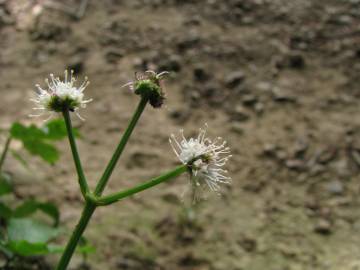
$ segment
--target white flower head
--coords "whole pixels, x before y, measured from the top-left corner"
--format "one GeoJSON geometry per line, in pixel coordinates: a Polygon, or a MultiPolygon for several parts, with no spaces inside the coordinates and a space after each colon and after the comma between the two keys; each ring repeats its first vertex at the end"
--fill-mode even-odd
{"type": "Polygon", "coordinates": [[[174,152],[182,163],[188,165],[191,170],[191,181],[192,185],[195,189],[204,185],[204,183],[209,187],[211,191],[218,193],[220,192],[220,184],[231,184],[231,178],[227,175],[227,171],[222,168],[231,156],[230,153],[230,148],[226,146],[226,141],[223,141],[220,136],[213,141],[205,137],[206,133],[206,129],[200,129],[199,135],[195,138],[186,139],[183,133],[183,130],[180,131],[182,139],[178,140],[173,133],[169,140],[174,152]]]}
{"type": "Polygon", "coordinates": [[[73,75],[73,71],[70,72],[70,77],[68,76],[68,72],[69,71],[65,70],[64,75],[64,81],[61,81],[59,77],[55,78],[53,74],[50,74],[50,79],[52,80],[44,79],[47,84],[47,89],[41,88],[39,84],[36,85],[38,92],[36,98],[30,99],[38,106],[32,109],[37,110],[41,110],[40,114],[36,115],[29,115],[32,116],[40,116],[45,113],[49,113],[50,115],[48,119],[52,117],[54,113],[58,113],[66,109],[76,113],[79,118],[83,120],[81,116],[78,113],[79,108],[85,108],[87,103],[91,102],[93,100],[91,99],[84,100],[83,90],[88,86],[89,82],[86,76],[83,83],[77,88],[74,84],[76,79],[73,75]]]}

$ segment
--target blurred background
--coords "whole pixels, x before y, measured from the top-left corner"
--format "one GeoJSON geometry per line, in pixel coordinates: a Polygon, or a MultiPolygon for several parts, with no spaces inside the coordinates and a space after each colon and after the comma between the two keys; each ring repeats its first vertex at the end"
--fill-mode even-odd
{"type": "MultiPolygon", "coordinates": [[[[183,128],[187,136],[195,135],[207,122],[209,137],[222,136],[229,142],[233,156],[228,168],[234,184],[225,186],[221,197],[211,194],[190,213],[184,206],[191,200],[185,192],[188,179],[184,176],[109,207],[98,209],[84,235],[98,250],[87,259],[92,269],[160,269],[233,270],[360,269],[360,212],[359,205],[360,133],[359,81],[360,63],[360,0],[144,0],[63,0],[0,0],[0,54],[1,128],[8,128],[13,121],[41,124],[43,119],[28,117],[33,106],[30,101],[37,82],[44,86],[44,79],[51,73],[61,76],[65,69],[73,69],[81,82],[86,75],[91,83],[85,91],[86,96],[94,99],[82,113],[85,123],[73,116],[74,124],[84,136],[78,143],[84,167],[92,187],[96,184],[138,102],[138,98],[122,85],[133,79],[135,71],[154,70],[172,72],[166,81],[167,105],[159,110],[147,107],[105,192],[115,191],[144,181],[176,166],[178,162],[168,143],[168,136],[183,128]]],[[[14,172],[18,195],[27,198],[36,197],[56,203],[61,208],[61,224],[71,230],[78,220],[83,205],[68,144],[65,140],[59,144],[62,155],[56,166],[49,166],[35,159],[31,160],[30,170],[25,170],[9,157],[7,168],[14,172]]],[[[72,269],[77,269],[82,260],[78,255],[72,262],[72,269]]],[[[57,262],[57,255],[46,259],[51,263],[57,262]]],[[[68,240],[65,235],[58,243],[68,240]]]]}

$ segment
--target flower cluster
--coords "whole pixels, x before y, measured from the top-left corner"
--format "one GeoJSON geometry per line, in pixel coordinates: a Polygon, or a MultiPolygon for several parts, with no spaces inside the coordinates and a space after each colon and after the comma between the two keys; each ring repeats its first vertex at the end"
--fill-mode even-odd
{"type": "MultiPolygon", "coordinates": [[[[171,135],[169,141],[176,155],[181,162],[189,167],[191,174],[191,180],[193,191],[196,191],[200,187],[204,187],[208,186],[213,192],[220,193],[220,184],[227,184],[231,183],[231,179],[223,168],[231,156],[229,147],[226,146],[226,142],[219,137],[214,140],[207,138],[205,129],[200,129],[199,135],[195,138],[186,139],[181,129],[181,139],[179,141],[174,134],[171,135]]],[[[78,87],[73,86],[76,80],[72,71],[69,78],[66,70],[64,81],[59,78],[55,78],[53,74],[50,74],[51,81],[45,80],[48,86],[46,90],[37,85],[39,92],[36,98],[31,100],[38,105],[34,109],[43,111],[38,116],[46,112],[50,112],[50,118],[54,113],[66,110],[75,112],[80,117],[76,111],[80,108],[84,108],[92,99],[85,100],[83,92],[89,83],[87,79],[78,87]]],[[[165,97],[162,84],[162,79],[168,72],[155,73],[154,71],[147,71],[142,74],[135,74],[135,80],[123,85],[128,87],[136,94],[146,98],[151,105],[156,108],[161,107],[164,101],[165,97]]]]}
{"type": "Polygon", "coordinates": [[[147,97],[149,99],[149,103],[155,108],[159,108],[162,106],[165,99],[165,94],[163,89],[162,80],[165,75],[170,73],[166,71],[159,73],[150,70],[146,71],[142,74],[135,73],[135,80],[128,83],[123,86],[129,86],[134,93],[138,95],[147,97]]]}
{"type": "Polygon", "coordinates": [[[31,100],[36,103],[37,107],[33,108],[36,110],[40,110],[42,112],[37,115],[30,115],[33,116],[40,116],[45,113],[50,113],[49,119],[53,114],[55,112],[61,112],[67,109],[76,113],[80,119],[82,119],[80,115],[76,112],[80,108],[85,108],[87,103],[91,102],[92,99],[85,100],[83,92],[86,87],[88,86],[89,82],[86,77],[84,81],[79,87],[75,87],[74,84],[76,80],[73,74],[72,70],[70,74],[70,78],[68,78],[68,72],[67,69],[64,73],[64,81],[61,81],[59,77],[55,78],[53,74],[50,74],[50,82],[47,78],[45,81],[47,84],[47,89],[41,88],[39,84],[36,85],[38,92],[37,96],[31,100]]]}
{"type": "Polygon", "coordinates": [[[92,99],[84,99],[83,92],[89,83],[87,77],[79,87],[75,86],[75,78],[72,70],[68,79],[68,71],[65,71],[64,81],[50,73],[50,81],[46,78],[47,88],[43,89],[37,84],[38,94],[32,101],[37,105],[34,109],[42,111],[38,116],[48,112],[51,116],[56,113],[62,113],[65,121],[65,125],[75,165],[81,192],[85,201],[83,213],[76,228],[75,228],[59,262],[56,269],[66,270],[83,232],[97,207],[109,205],[174,178],[188,171],[190,175],[190,185],[193,197],[193,204],[199,197],[199,191],[206,187],[220,195],[220,184],[231,184],[231,178],[227,175],[227,171],[223,168],[230,157],[230,148],[226,146],[226,142],[220,136],[214,140],[207,138],[205,129],[200,129],[198,137],[186,139],[182,129],[180,140],[173,133],[169,139],[171,145],[176,155],[183,165],[177,167],[173,170],[131,188],[103,196],[102,194],[121,155],[137,123],[148,102],[155,108],[161,107],[164,102],[165,96],[162,84],[162,79],[168,72],[157,73],[153,71],[147,71],[141,75],[135,73],[135,80],[126,84],[137,95],[141,97],[139,104],[110,160],[96,186],[94,192],[90,189],[82,167],[73,132],[69,111],[74,112],[81,118],[77,112],[80,108],[84,108],[92,99]]]}
{"type": "Polygon", "coordinates": [[[191,179],[194,188],[201,187],[205,182],[211,190],[219,193],[221,183],[227,184],[231,183],[231,178],[227,176],[226,177],[227,171],[222,168],[231,156],[229,147],[226,146],[226,141],[224,141],[219,137],[213,141],[205,137],[206,133],[206,129],[200,129],[199,135],[195,138],[186,139],[183,134],[183,130],[180,131],[182,139],[178,140],[173,133],[169,140],[172,147],[176,155],[182,163],[188,165],[191,170],[191,179]]]}

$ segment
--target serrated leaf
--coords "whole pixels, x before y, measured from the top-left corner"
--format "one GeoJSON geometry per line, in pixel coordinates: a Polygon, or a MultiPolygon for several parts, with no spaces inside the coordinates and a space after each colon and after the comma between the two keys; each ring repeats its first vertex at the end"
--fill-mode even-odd
{"type": "MultiPolygon", "coordinates": [[[[40,128],[36,127],[35,125],[31,125],[27,127],[22,124],[17,122],[13,124],[10,130],[10,134],[12,138],[22,141],[23,145],[27,151],[34,155],[40,156],[44,160],[50,163],[50,164],[54,164],[59,158],[59,153],[56,147],[49,142],[56,140],[61,140],[67,136],[67,131],[65,123],[63,119],[56,119],[49,122],[40,128]]],[[[24,165],[27,165],[26,161],[17,153],[13,151],[13,156],[18,160],[24,165]]],[[[73,132],[75,136],[79,137],[80,135],[79,131],[73,127],[73,132]]]]}
{"type": "Polygon", "coordinates": [[[31,243],[45,243],[54,238],[59,234],[59,230],[48,225],[31,219],[23,218],[11,218],[8,223],[8,227],[7,229],[9,242],[16,242],[25,241],[31,243]]]}
{"type": "Polygon", "coordinates": [[[59,153],[57,149],[52,145],[48,143],[38,140],[25,140],[27,141],[23,141],[24,146],[26,150],[28,150],[31,154],[40,156],[42,159],[50,163],[50,164],[54,164],[59,158],[59,153]]]}
{"type": "Polygon", "coordinates": [[[10,218],[12,215],[12,211],[9,207],[4,204],[5,203],[0,202],[0,218],[2,218],[6,220],[10,218]]]}
{"type": "Polygon", "coordinates": [[[18,218],[26,217],[33,214],[34,213],[38,210],[42,211],[43,212],[49,216],[54,220],[54,226],[57,226],[59,221],[60,214],[58,209],[55,204],[49,203],[43,203],[32,200],[25,202],[21,205],[16,208],[13,212],[13,217],[18,218]]]}
{"type": "Polygon", "coordinates": [[[42,130],[38,128],[34,125],[32,125],[28,127],[25,126],[20,123],[17,122],[12,125],[10,132],[11,137],[22,141],[29,141],[34,140],[45,139],[46,137],[46,133],[42,130]]]}
{"type": "Polygon", "coordinates": [[[4,173],[0,173],[0,196],[7,194],[12,192],[13,188],[11,182],[11,177],[8,175],[4,173]]]}

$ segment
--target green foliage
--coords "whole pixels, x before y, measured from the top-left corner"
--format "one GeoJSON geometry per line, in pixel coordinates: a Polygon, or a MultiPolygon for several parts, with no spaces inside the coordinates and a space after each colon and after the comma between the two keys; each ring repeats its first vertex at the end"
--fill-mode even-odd
{"type": "MultiPolygon", "coordinates": [[[[0,252],[4,253],[6,256],[10,257],[14,255],[23,256],[31,256],[44,255],[54,253],[61,253],[64,251],[65,247],[48,243],[58,236],[61,231],[58,227],[51,226],[31,218],[18,218],[10,217],[8,220],[6,241],[0,242],[0,252]]],[[[77,251],[85,256],[95,251],[94,247],[86,243],[84,243],[77,248],[77,251]]]]}
{"type": "MultiPolygon", "coordinates": [[[[30,256],[47,254],[53,252],[53,250],[48,242],[58,235],[60,230],[57,226],[59,222],[59,218],[60,214],[58,209],[54,204],[46,202],[39,202],[35,200],[29,200],[22,203],[16,207],[9,207],[9,203],[7,204],[4,202],[14,202],[10,197],[6,199],[8,200],[0,201],[0,253],[3,253],[6,257],[10,258],[14,256],[30,256]],[[35,220],[31,216],[38,211],[42,212],[51,218],[53,225],[49,225],[46,223],[35,220]]],[[[4,195],[11,195],[14,190],[10,176],[4,173],[0,173],[0,198],[4,195]]]]}
{"type": "Polygon", "coordinates": [[[13,217],[19,218],[26,217],[35,213],[38,209],[52,218],[54,222],[54,226],[58,225],[60,215],[59,211],[55,205],[51,203],[41,203],[34,200],[30,200],[25,202],[16,208],[13,212],[13,217]]]}
{"type": "MultiPolygon", "coordinates": [[[[65,247],[51,244],[51,242],[62,230],[58,227],[60,216],[59,210],[53,203],[45,202],[40,202],[34,199],[25,201],[19,204],[7,197],[6,200],[2,200],[4,195],[11,195],[14,191],[10,175],[0,171],[0,253],[4,254],[7,258],[26,256],[30,256],[45,255],[51,253],[60,253],[64,251],[65,247]],[[51,218],[50,219],[51,223],[46,222],[35,219],[34,214],[40,212],[51,218]],[[10,204],[5,202],[10,202],[17,205],[10,208],[10,204]]],[[[14,123],[9,131],[11,139],[21,141],[24,147],[30,154],[38,156],[48,163],[53,164],[59,159],[59,152],[54,143],[67,137],[67,132],[65,122],[61,119],[57,119],[46,123],[43,127],[37,127],[34,125],[26,126],[20,123],[14,123]]],[[[85,256],[90,253],[94,252],[94,247],[90,246],[85,239],[76,251],[85,256]]],[[[19,160],[25,167],[29,167],[27,161],[21,157],[21,152],[9,149],[15,159],[19,160]]],[[[74,136],[81,137],[77,129],[73,129],[74,136]]]]}
{"type": "Polygon", "coordinates": [[[26,150],[28,150],[31,154],[40,156],[42,159],[50,163],[50,164],[54,164],[59,158],[59,153],[55,146],[40,140],[27,140],[22,142],[26,150]]]}
{"type": "Polygon", "coordinates": [[[55,237],[59,234],[59,229],[53,227],[35,220],[26,218],[12,218],[9,220],[7,232],[8,238],[8,242],[6,246],[10,251],[19,255],[25,256],[34,255],[46,254],[50,252],[47,242],[55,237]]]}
{"type": "Polygon", "coordinates": [[[10,176],[4,173],[1,173],[0,171],[0,196],[7,194],[12,192],[13,188],[11,182],[10,176]]]}
{"type": "Polygon", "coordinates": [[[27,127],[20,123],[16,122],[12,125],[12,126],[10,130],[11,137],[14,139],[18,139],[22,141],[40,140],[46,138],[46,134],[40,129],[38,128],[34,125],[33,124],[28,127],[27,127]]]}
{"type": "MultiPolygon", "coordinates": [[[[64,139],[67,135],[65,123],[62,119],[55,119],[57,120],[50,121],[46,124],[43,127],[39,128],[34,125],[26,126],[22,124],[17,122],[13,124],[10,130],[10,135],[12,139],[20,140],[23,144],[24,148],[33,155],[39,156],[45,161],[53,165],[59,158],[59,150],[55,147],[54,142],[55,141],[64,139]]],[[[26,164],[18,153],[12,151],[13,156],[23,164],[26,164]]],[[[79,137],[79,133],[77,129],[74,129],[74,134],[79,137]]]]}
{"type": "Polygon", "coordinates": [[[9,241],[12,242],[26,241],[30,243],[45,243],[57,236],[60,230],[44,223],[28,218],[10,218],[7,231],[9,241]]]}
{"type": "MultiPolygon", "coordinates": [[[[33,256],[44,255],[54,253],[62,253],[66,249],[62,246],[51,244],[51,241],[62,231],[58,226],[60,214],[58,208],[53,203],[45,202],[41,202],[34,200],[27,200],[19,205],[11,208],[0,200],[0,220],[4,225],[0,226],[0,252],[9,258],[16,256],[33,256]],[[36,220],[33,215],[39,211],[50,217],[53,224],[49,225],[43,221],[36,220]]],[[[4,174],[1,178],[0,185],[1,195],[12,194],[13,188],[11,180],[8,175],[4,174]]],[[[95,251],[94,247],[88,244],[86,239],[82,239],[81,243],[76,251],[85,257],[89,254],[95,251]]]]}
{"type": "Polygon", "coordinates": [[[42,129],[47,136],[48,139],[55,140],[60,140],[66,137],[67,135],[66,127],[64,121],[60,119],[56,119],[58,120],[54,120],[45,125],[42,129]]]}
{"type": "MultiPolygon", "coordinates": [[[[28,206],[24,206],[25,204],[13,210],[1,203],[0,204],[0,211],[3,206],[6,211],[6,216],[3,211],[0,217],[4,218],[7,222],[6,231],[6,236],[1,240],[0,238],[0,252],[2,252],[8,257],[13,255],[28,256],[41,255],[51,253],[53,253],[53,249],[49,246],[48,242],[59,235],[60,229],[57,227],[51,226],[47,224],[31,218],[18,218],[20,212],[24,216],[33,213],[28,206]]],[[[35,201],[31,204],[35,205],[35,201]]]]}
{"type": "Polygon", "coordinates": [[[33,214],[38,210],[40,210],[50,216],[57,225],[59,218],[59,212],[55,205],[48,203],[42,203],[34,201],[28,201],[15,208],[14,210],[11,209],[3,203],[0,202],[0,218],[6,221],[6,235],[0,238],[1,247],[0,250],[7,256],[11,255],[30,256],[47,254],[54,252],[53,248],[49,246],[48,242],[54,238],[59,234],[60,230],[57,226],[51,226],[43,222],[41,222],[29,217],[29,216],[33,214]]]}
{"type": "Polygon", "coordinates": [[[12,214],[12,210],[5,204],[1,202],[0,203],[0,218],[4,219],[5,220],[9,219],[10,218],[12,214]]]}
{"type": "Polygon", "coordinates": [[[31,243],[24,240],[20,241],[10,241],[7,247],[10,252],[13,253],[17,254],[21,256],[29,256],[44,255],[50,253],[49,250],[48,245],[45,243],[31,243]]]}

